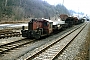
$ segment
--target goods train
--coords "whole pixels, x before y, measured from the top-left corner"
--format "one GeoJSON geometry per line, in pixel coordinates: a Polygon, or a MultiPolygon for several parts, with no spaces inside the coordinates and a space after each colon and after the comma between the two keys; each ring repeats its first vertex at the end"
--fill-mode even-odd
{"type": "Polygon", "coordinates": [[[76,17],[69,17],[65,15],[61,16],[63,19],[65,17],[65,19],[64,19],[65,20],[59,19],[56,21],[51,20],[47,19],[33,19],[29,22],[28,23],[28,30],[25,30],[23,25],[22,27],[22,31],[21,29],[22,35],[22,37],[32,38],[39,39],[40,37],[49,35],[58,30],[62,28],[65,28],[70,27],[74,25],[79,24],[84,22],[84,19],[80,19],[80,20],[76,17]]]}

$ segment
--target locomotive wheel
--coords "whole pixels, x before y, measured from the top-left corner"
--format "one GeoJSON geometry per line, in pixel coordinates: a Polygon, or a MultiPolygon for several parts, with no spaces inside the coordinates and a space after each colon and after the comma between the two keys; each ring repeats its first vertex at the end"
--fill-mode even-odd
{"type": "Polygon", "coordinates": [[[38,34],[36,34],[35,39],[40,39],[42,37],[38,34]]]}

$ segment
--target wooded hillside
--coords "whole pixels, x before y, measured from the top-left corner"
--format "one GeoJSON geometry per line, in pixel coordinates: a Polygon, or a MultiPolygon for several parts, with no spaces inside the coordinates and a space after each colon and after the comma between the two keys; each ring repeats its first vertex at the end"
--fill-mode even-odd
{"type": "Polygon", "coordinates": [[[46,18],[55,16],[56,14],[60,14],[64,13],[65,14],[69,14],[69,13],[65,6],[59,4],[55,6],[51,5],[44,1],[40,0],[0,0],[0,21],[3,20],[9,20],[7,19],[12,20],[20,20],[24,18],[32,18],[30,17],[37,18],[46,18]]]}

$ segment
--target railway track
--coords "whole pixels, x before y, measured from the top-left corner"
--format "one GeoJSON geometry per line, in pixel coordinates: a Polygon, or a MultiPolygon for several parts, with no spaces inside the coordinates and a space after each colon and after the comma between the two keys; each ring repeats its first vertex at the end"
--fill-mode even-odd
{"type": "Polygon", "coordinates": [[[54,60],[57,56],[58,54],[62,53],[65,48],[73,41],[84,28],[87,24],[84,25],[70,31],[67,33],[66,33],[60,37],[56,39],[54,40],[56,41],[53,41],[42,46],[38,48],[31,52],[32,53],[28,56],[30,57],[25,57],[24,60],[43,60],[47,59],[50,60],[54,60]],[[63,43],[63,44],[62,45],[62,43],[63,43]]]}
{"type": "Polygon", "coordinates": [[[14,32],[10,29],[11,30],[0,30],[0,40],[2,38],[6,38],[10,37],[19,36],[21,35],[20,32],[14,32]]]}
{"type": "Polygon", "coordinates": [[[0,46],[0,54],[2,54],[9,51],[14,49],[17,48],[21,47],[22,46],[30,43],[34,41],[34,40],[33,40],[24,39],[20,40],[8,43],[0,46]]]}

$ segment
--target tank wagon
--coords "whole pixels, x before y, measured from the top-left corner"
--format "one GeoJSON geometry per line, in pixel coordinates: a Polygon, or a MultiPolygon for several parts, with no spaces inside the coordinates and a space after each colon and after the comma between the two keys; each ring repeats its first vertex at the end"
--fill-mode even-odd
{"type": "Polygon", "coordinates": [[[66,24],[67,22],[67,27],[70,27],[74,25],[78,24],[78,18],[76,17],[68,17],[65,21],[66,24]]]}

